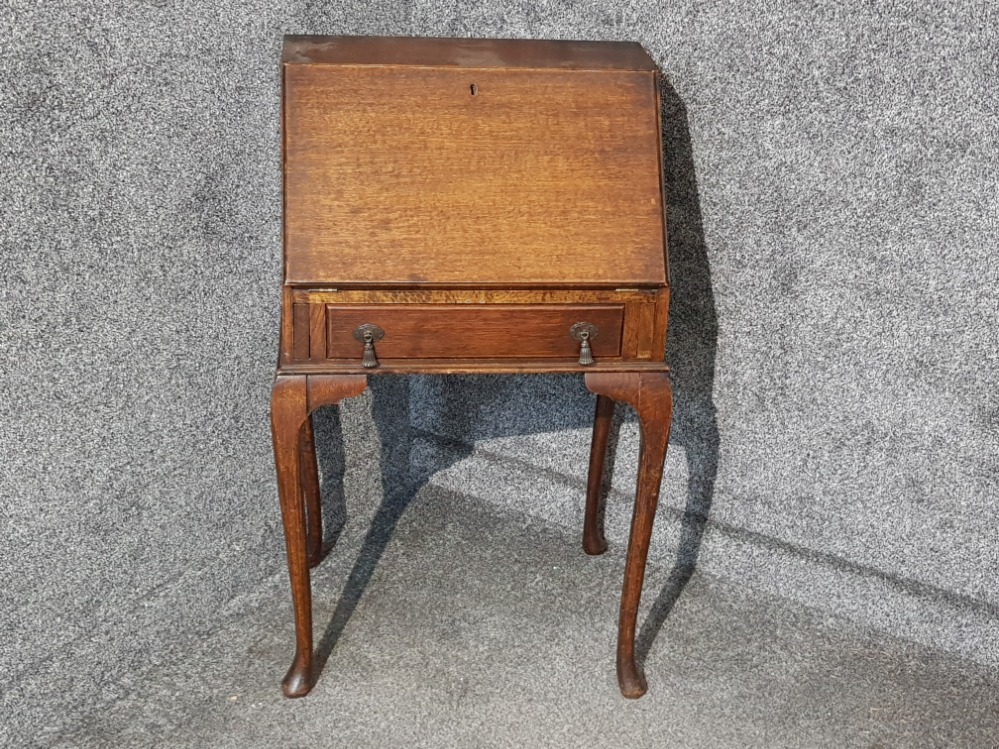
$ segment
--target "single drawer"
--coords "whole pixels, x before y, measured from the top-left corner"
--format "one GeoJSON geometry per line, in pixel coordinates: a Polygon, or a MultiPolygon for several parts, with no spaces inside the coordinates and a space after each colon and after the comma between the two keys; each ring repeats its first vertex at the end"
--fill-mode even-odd
{"type": "Polygon", "coordinates": [[[379,359],[574,359],[580,355],[580,343],[569,332],[576,323],[588,323],[597,329],[590,342],[594,358],[620,358],[625,306],[616,304],[586,305],[503,304],[375,305],[331,305],[326,305],[327,359],[360,361],[364,345],[355,338],[355,331],[364,324],[377,325],[385,334],[375,345],[379,359]]]}

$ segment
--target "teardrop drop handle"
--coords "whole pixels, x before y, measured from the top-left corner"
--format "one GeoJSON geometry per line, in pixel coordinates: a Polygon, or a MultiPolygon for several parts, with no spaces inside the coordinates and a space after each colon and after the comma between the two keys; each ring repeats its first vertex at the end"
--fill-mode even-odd
{"type": "Polygon", "coordinates": [[[364,333],[364,348],[362,358],[362,366],[366,368],[374,368],[378,366],[378,363],[373,344],[373,335],[369,332],[364,333]]]}
{"type": "Polygon", "coordinates": [[[595,326],[589,323],[581,322],[572,326],[569,332],[571,337],[580,342],[580,350],[578,364],[582,366],[589,366],[595,363],[592,353],[590,342],[592,338],[596,337],[598,330],[595,326]]]}
{"type": "Polygon", "coordinates": [[[586,366],[594,364],[594,362],[589,341],[589,334],[584,331],[581,337],[581,342],[580,353],[578,363],[583,366],[586,366]]]}
{"type": "Polygon", "coordinates": [[[384,331],[379,327],[369,323],[365,323],[357,328],[353,333],[353,337],[358,341],[364,344],[362,359],[362,367],[370,369],[378,367],[379,363],[377,357],[374,346],[375,342],[381,340],[384,336],[384,331]]]}

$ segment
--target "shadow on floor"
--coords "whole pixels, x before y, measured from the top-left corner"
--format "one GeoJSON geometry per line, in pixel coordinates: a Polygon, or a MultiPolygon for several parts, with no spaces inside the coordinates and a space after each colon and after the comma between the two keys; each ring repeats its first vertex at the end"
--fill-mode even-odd
{"type": "MultiPolygon", "coordinates": [[[[382,501],[372,521],[334,612],[317,643],[315,657],[316,674],[321,673],[355,610],[405,510],[426,484],[433,472],[413,470],[413,433],[410,422],[411,377],[369,377],[369,387],[372,392],[373,419],[381,439],[381,455],[382,501]]],[[[337,409],[328,407],[314,416],[317,433],[317,457],[322,478],[321,489],[324,520],[324,555],[333,547],[342,532],[346,519],[346,505],[343,485],[345,465],[342,428],[337,409]]],[[[457,441],[446,456],[439,456],[449,464],[456,463],[471,454],[472,446],[457,441]]]]}

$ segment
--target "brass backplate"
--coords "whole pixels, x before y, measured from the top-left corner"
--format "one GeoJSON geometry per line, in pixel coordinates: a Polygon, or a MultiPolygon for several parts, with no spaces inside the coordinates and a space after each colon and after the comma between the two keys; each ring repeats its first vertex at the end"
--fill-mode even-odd
{"type": "Polygon", "coordinates": [[[598,328],[590,323],[584,322],[580,322],[573,325],[570,329],[569,333],[571,337],[578,341],[582,341],[584,339],[583,332],[587,333],[590,340],[596,337],[598,333],[598,328]]]}
{"type": "Polygon", "coordinates": [[[372,342],[377,342],[384,338],[385,332],[379,326],[369,323],[365,323],[356,328],[353,333],[354,339],[363,344],[366,340],[366,335],[370,333],[370,338],[372,342]]]}

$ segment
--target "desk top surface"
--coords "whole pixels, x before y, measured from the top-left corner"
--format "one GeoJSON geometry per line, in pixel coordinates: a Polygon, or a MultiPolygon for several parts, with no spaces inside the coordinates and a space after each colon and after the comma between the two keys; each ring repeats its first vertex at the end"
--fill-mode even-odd
{"type": "Polygon", "coordinates": [[[639,43],[548,40],[418,38],[400,37],[301,36],[288,35],[284,39],[282,62],[286,64],[398,65],[471,68],[547,68],[581,70],[656,70],[655,64],[639,43]]]}

